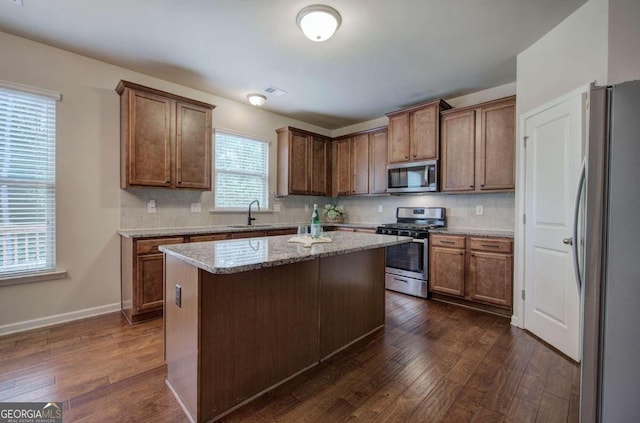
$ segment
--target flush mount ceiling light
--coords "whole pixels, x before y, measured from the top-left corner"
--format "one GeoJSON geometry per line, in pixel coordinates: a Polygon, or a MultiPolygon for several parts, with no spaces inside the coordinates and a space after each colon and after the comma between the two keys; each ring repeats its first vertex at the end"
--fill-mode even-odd
{"type": "Polygon", "coordinates": [[[298,27],[302,30],[306,37],[315,42],[320,42],[328,40],[335,32],[341,24],[341,17],[338,11],[331,7],[324,5],[317,4],[303,8],[298,14],[296,20],[298,27]]]}
{"type": "Polygon", "coordinates": [[[266,101],[266,96],[261,94],[256,93],[252,93],[247,95],[247,98],[252,105],[255,106],[262,106],[266,101]]]}

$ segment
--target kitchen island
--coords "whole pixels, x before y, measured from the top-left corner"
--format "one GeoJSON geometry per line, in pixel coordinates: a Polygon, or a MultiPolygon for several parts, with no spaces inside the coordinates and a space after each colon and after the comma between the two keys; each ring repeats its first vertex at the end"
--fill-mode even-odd
{"type": "Polygon", "coordinates": [[[288,241],[292,236],[280,236],[161,246],[160,250],[165,253],[165,357],[167,364],[167,383],[191,420],[197,422],[215,420],[288,379],[306,370],[384,325],[384,283],[385,247],[412,241],[407,237],[355,233],[334,232],[324,234],[333,242],[313,245],[309,248],[288,241]]]}

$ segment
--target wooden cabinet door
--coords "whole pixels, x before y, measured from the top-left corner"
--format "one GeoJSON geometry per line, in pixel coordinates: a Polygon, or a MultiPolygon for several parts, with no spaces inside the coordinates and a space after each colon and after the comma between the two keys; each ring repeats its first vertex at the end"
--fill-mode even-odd
{"type": "Polygon", "coordinates": [[[171,100],[160,96],[139,91],[131,90],[129,98],[129,136],[127,160],[128,185],[167,187],[171,187],[171,100]]]}
{"type": "Polygon", "coordinates": [[[388,164],[406,162],[410,160],[410,115],[407,111],[406,113],[389,116],[388,137],[388,164]]]}
{"type": "Polygon", "coordinates": [[[176,102],[176,187],[180,188],[201,189],[211,190],[211,109],[187,103],[176,102]]]}
{"type": "Polygon", "coordinates": [[[436,247],[431,248],[429,287],[431,291],[456,296],[463,297],[465,292],[465,250],[436,247]]]}
{"type": "Polygon", "coordinates": [[[163,281],[164,273],[164,253],[157,254],[153,254],[138,256],[136,260],[137,278],[135,286],[136,291],[135,304],[135,311],[138,313],[160,309],[161,311],[163,307],[163,291],[164,285],[163,281]]]}
{"type": "Polygon", "coordinates": [[[475,110],[466,110],[458,113],[448,113],[442,117],[442,125],[441,129],[442,133],[442,174],[442,191],[473,191],[475,187],[475,110]]]}
{"type": "Polygon", "coordinates": [[[411,126],[410,141],[411,139],[411,160],[414,161],[437,159],[439,151],[439,111],[437,103],[412,112],[410,120],[411,126]]]}
{"type": "Polygon", "coordinates": [[[352,171],[352,175],[351,194],[369,194],[369,134],[359,134],[353,137],[351,147],[352,171]]]}
{"type": "Polygon", "coordinates": [[[468,292],[471,299],[476,301],[506,307],[512,307],[512,256],[510,255],[474,251],[470,253],[469,264],[468,292]]]}
{"type": "Polygon", "coordinates": [[[344,138],[335,141],[335,148],[336,156],[334,160],[334,167],[333,171],[335,182],[335,189],[333,195],[338,196],[346,196],[351,194],[351,152],[350,148],[351,140],[350,138],[344,138]]]}
{"type": "Polygon", "coordinates": [[[329,151],[329,142],[325,139],[317,137],[311,137],[311,146],[310,150],[311,154],[311,166],[310,185],[311,194],[324,196],[328,194],[328,186],[330,181],[328,161],[330,156],[329,151]]]}
{"type": "Polygon", "coordinates": [[[309,161],[309,137],[291,130],[289,141],[289,192],[292,194],[310,194],[309,161]]]}
{"type": "Polygon", "coordinates": [[[480,125],[481,131],[478,156],[478,182],[480,190],[507,189],[515,189],[515,183],[514,169],[515,163],[515,98],[482,108],[481,113],[480,125]]]}
{"type": "Polygon", "coordinates": [[[383,129],[369,134],[369,151],[370,155],[369,174],[370,178],[369,187],[369,193],[374,194],[385,193],[387,189],[387,130],[383,129]]]}

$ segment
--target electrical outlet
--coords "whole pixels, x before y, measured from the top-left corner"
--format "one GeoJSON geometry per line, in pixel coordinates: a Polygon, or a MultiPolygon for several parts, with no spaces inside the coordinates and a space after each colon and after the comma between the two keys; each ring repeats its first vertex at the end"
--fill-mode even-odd
{"type": "Polygon", "coordinates": [[[476,205],[476,215],[483,215],[483,206],[481,205],[476,205]]]}
{"type": "Polygon", "coordinates": [[[23,0],[7,0],[11,3],[17,6],[22,7],[23,5],[23,0]]]}
{"type": "Polygon", "coordinates": [[[180,308],[181,308],[182,292],[182,286],[178,284],[176,284],[175,287],[175,304],[180,308]]]}
{"type": "Polygon", "coordinates": [[[280,212],[281,210],[281,205],[279,204],[274,204],[273,208],[274,212],[280,212]]]}
{"type": "Polygon", "coordinates": [[[378,213],[383,213],[383,205],[378,205],[378,213]]]}
{"type": "Polygon", "coordinates": [[[149,200],[147,204],[147,212],[151,214],[156,213],[157,209],[155,200],[149,200]]]}
{"type": "Polygon", "coordinates": [[[309,212],[310,208],[309,204],[305,204],[305,212],[309,212]]]}
{"type": "Polygon", "coordinates": [[[202,207],[201,203],[191,203],[191,212],[194,213],[199,213],[202,211],[202,207]]]}

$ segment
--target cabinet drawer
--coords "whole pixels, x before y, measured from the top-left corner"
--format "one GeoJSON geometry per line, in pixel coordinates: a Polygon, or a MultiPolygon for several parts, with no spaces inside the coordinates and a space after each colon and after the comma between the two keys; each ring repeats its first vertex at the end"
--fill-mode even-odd
{"type": "Polygon", "coordinates": [[[267,236],[289,235],[297,234],[297,228],[290,228],[286,229],[282,229],[272,230],[267,231],[267,236]]]}
{"type": "Polygon", "coordinates": [[[215,233],[217,234],[196,235],[190,236],[189,239],[190,242],[204,242],[222,240],[230,239],[232,234],[228,233],[215,233]]]}
{"type": "Polygon", "coordinates": [[[144,240],[136,240],[136,254],[144,254],[157,253],[159,252],[158,247],[162,245],[175,244],[180,244],[184,242],[184,237],[175,237],[171,238],[152,239],[144,240]]]}
{"type": "Polygon", "coordinates": [[[483,238],[475,238],[471,237],[470,240],[470,246],[471,250],[480,251],[487,251],[504,253],[511,254],[512,252],[512,241],[509,239],[483,238]]]}
{"type": "Polygon", "coordinates": [[[256,237],[265,237],[266,235],[266,231],[251,231],[249,232],[233,232],[231,238],[234,239],[251,238],[256,237]]]}
{"type": "Polygon", "coordinates": [[[431,246],[438,247],[456,248],[465,249],[465,236],[435,235],[430,235],[431,246]]]}

